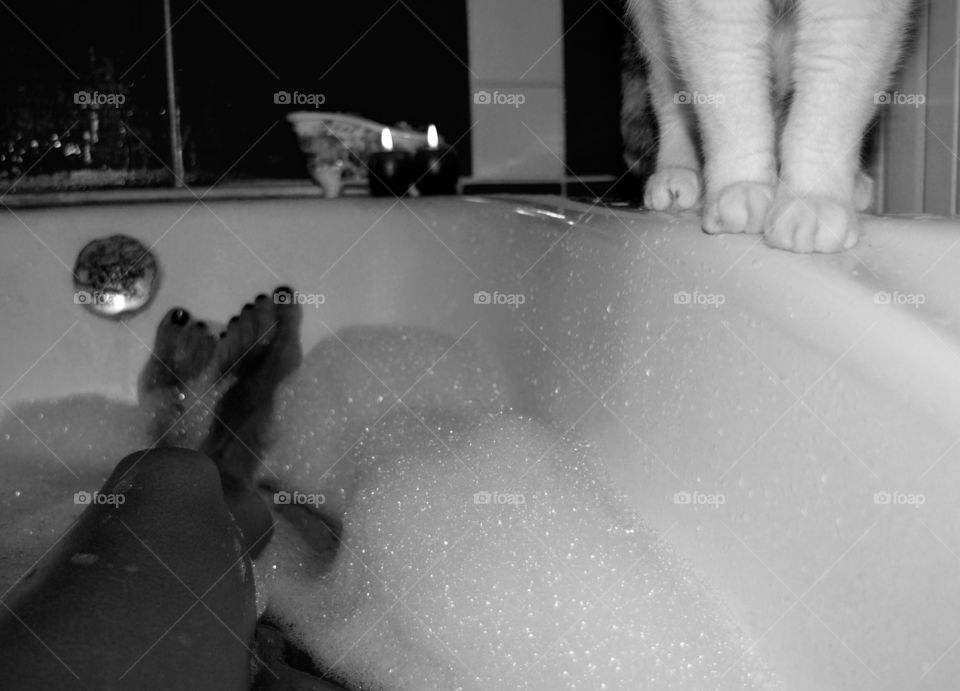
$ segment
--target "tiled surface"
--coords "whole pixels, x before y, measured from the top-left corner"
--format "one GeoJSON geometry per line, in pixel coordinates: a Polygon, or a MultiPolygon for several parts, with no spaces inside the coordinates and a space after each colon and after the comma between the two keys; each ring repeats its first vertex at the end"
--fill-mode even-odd
{"type": "Polygon", "coordinates": [[[477,124],[473,130],[473,175],[474,179],[527,180],[552,180],[564,175],[565,144],[563,114],[563,89],[558,86],[525,87],[521,85],[499,84],[483,84],[474,93],[473,117],[477,124]],[[477,94],[489,96],[489,103],[477,103],[477,94]]]}
{"type": "Polygon", "coordinates": [[[468,2],[469,50],[471,68],[480,81],[518,81],[562,83],[563,76],[562,9],[559,1],[529,0],[483,0],[483,2],[468,2]]]}
{"type": "Polygon", "coordinates": [[[546,2],[542,0],[485,0],[468,2],[468,22],[471,74],[472,119],[476,124],[471,134],[473,150],[473,177],[478,180],[495,179],[506,181],[555,180],[564,174],[565,151],[562,19],[562,4],[557,0],[546,2]]]}

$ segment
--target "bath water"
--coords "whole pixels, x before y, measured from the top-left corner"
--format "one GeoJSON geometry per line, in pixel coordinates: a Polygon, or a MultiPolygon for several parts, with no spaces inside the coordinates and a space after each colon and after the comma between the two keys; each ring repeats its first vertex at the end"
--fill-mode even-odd
{"type": "Polygon", "coordinates": [[[321,498],[321,508],[343,519],[342,545],[334,556],[314,554],[299,535],[283,522],[257,565],[259,600],[321,667],[346,684],[367,689],[739,689],[776,687],[776,682],[747,651],[748,646],[717,598],[637,517],[629,513],[604,480],[601,463],[583,447],[536,422],[514,414],[504,392],[504,375],[467,342],[424,330],[381,327],[350,330],[311,353],[280,393],[277,445],[267,454],[265,474],[286,490],[321,498]]]}
{"type": "MultiPolygon", "coordinates": [[[[659,539],[622,505],[603,477],[602,464],[583,446],[512,412],[502,373],[468,342],[425,330],[400,327],[354,327],[322,341],[278,391],[276,442],[266,456],[262,479],[277,487],[321,498],[319,508],[342,521],[342,544],[333,556],[314,554],[299,533],[283,521],[255,567],[259,606],[334,677],[366,689],[636,689],[772,688],[777,682],[765,673],[719,600],[659,539]]],[[[83,396],[20,407],[3,419],[0,514],[0,583],[4,591],[52,545],[84,507],[74,502],[74,492],[97,489],[121,457],[148,444],[149,415],[134,406],[83,396]]]]}
{"type": "Polygon", "coordinates": [[[76,395],[61,399],[18,405],[4,415],[0,424],[0,574],[0,593],[4,593],[37,562],[40,556],[50,548],[86,507],[74,497],[78,492],[93,492],[101,486],[121,458],[150,444],[146,432],[150,415],[135,405],[119,403],[100,396],[76,395]]]}

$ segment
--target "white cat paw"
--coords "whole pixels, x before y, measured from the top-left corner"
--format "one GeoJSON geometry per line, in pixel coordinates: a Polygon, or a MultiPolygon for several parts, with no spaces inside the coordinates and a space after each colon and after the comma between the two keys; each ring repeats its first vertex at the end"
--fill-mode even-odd
{"type": "Polygon", "coordinates": [[[644,208],[659,211],[671,211],[691,209],[696,206],[700,198],[701,188],[700,176],[697,171],[689,168],[674,167],[658,171],[650,176],[646,183],[644,195],[644,208]]]}
{"type": "Polygon", "coordinates": [[[871,207],[873,202],[875,182],[872,177],[862,171],[858,171],[855,178],[853,197],[853,203],[854,209],[858,212],[862,212],[867,210],[871,207]]]}
{"type": "Polygon", "coordinates": [[[717,194],[709,199],[706,205],[702,220],[702,227],[706,233],[760,233],[763,228],[763,222],[774,196],[774,188],[771,184],[752,182],[738,182],[725,187],[717,194]]]}
{"type": "Polygon", "coordinates": [[[819,196],[798,197],[790,194],[785,194],[776,200],[767,220],[764,233],[767,244],[773,247],[801,253],[819,252],[824,253],[834,253],[853,247],[858,240],[859,228],[857,217],[852,204],[835,198],[819,196]]]}

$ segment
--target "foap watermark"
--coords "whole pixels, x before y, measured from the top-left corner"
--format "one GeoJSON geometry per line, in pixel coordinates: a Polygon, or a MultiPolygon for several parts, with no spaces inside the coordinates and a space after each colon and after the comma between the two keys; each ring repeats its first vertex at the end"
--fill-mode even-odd
{"type": "Polygon", "coordinates": [[[724,94],[716,93],[707,93],[695,91],[691,92],[682,90],[675,93],[673,99],[675,104],[682,105],[709,105],[717,108],[725,102],[724,94]]]}
{"type": "Polygon", "coordinates": [[[477,505],[521,505],[525,504],[525,495],[514,493],[508,493],[480,491],[473,494],[473,503],[477,505]]]}
{"type": "Polygon", "coordinates": [[[911,506],[917,509],[926,502],[926,498],[924,494],[920,493],[910,493],[895,491],[879,491],[874,493],[873,498],[874,504],[882,506],[911,506]]]}
{"type": "Polygon", "coordinates": [[[874,294],[874,303],[880,305],[886,305],[909,306],[918,309],[920,305],[924,304],[926,300],[925,294],[919,293],[902,293],[898,291],[889,292],[887,291],[879,291],[874,294]]]}
{"type": "Polygon", "coordinates": [[[299,506],[311,506],[318,507],[325,504],[325,495],[317,493],[306,493],[298,491],[289,492],[285,490],[281,490],[274,493],[274,504],[278,505],[299,506]]]}
{"type": "Polygon", "coordinates": [[[479,90],[474,93],[474,103],[478,105],[511,105],[517,108],[521,107],[527,99],[523,93],[515,92],[507,92],[493,91],[492,93],[485,90],[479,90]]]}
{"type": "Polygon", "coordinates": [[[718,508],[725,503],[725,495],[721,493],[705,493],[697,491],[692,492],[686,491],[678,491],[673,496],[673,500],[674,504],[682,506],[709,506],[714,508],[718,508]]]}
{"type": "Polygon", "coordinates": [[[891,92],[883,91],[879,91],[874,93],[874,103],[877,105],[905,105],[917,108],[925,104],[926,100],[925,94],[921,93],[902,93],[897,91],[891,92]]]}
{"type": "Polygon", "coordinates": [[[74,304],[96,306],[107,306],[112,305],[116,294],[98,291],[78,291],[73,294],[73,300],[74,304]]]}
{"type": "Polygon", "coordinates": [[[107,106],[118,107],[123,105],[126,101],[126,95],[121,93],[103,93],[96,91],[91,92],[87,91],[78,91],[74,93],[74,103],[78,105],[95,106],[107,106]]]}
{"type": "Polygon", "coordinates": [[[85,491],[79,491],[74,494],[74,504],[84,506],[93,505],[108,505],[118,507],[125,503],[125,496],[120,493],[102,493],[98,491],[91,492],[85,491]]]}
{"type": "Polygon", "coordinates": [[[681,291],[673,294],[673,304],[687,306],[706,306],[718,308],[726,302],[725,294],[702,293],[696,290],[691,293],[687,291],[681,291]]]}
{"type": "Polygon", "coordinates": [[[279,292],[274,294],[274,303],[280,305],[286,305],[295,304],[312,306],[316,309],[325,303],[325,295],[317,293],[303,293],[299,291],[295,291],[291,293],[287,292],[279,292]]]}
{"type": "Polygon", "coordinates": [[[317,108],[325,104],[326,100],[325,94],[319,93],[304,93],[297,91],[290,92],[284,91],[278,91],[274,93],[274,104],[282,105],[310,106],[317,108]]]}
{"type": "Polygon", "coordinates": [[[474,293],[474,303],[478,305],[502,305],[517,306],[522,305],[526,302],[526,298],[524,294],[502,293],[498,291],[489,292],[487,291],[478,291],[474,293]]]}

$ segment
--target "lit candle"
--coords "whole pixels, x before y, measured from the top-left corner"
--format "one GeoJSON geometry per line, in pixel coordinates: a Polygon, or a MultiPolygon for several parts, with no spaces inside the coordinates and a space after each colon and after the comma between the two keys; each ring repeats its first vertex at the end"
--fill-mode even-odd
{"type": "Polygon", "coordinates": [[[412,182],[411,155],[408,151],[394,150],[391,129],[384,127],[381,134],[381,141],[382,151],[370,153],[368,162],[369,186],[372,196],[402,196],[406,194],[412,182]]]}
{"type": "Polygon", "coordinates": [[[456,194],[459,175],[459,164],[456,151],[446,144],[440,144],[436,126],[432,124],[428,128],[427,138],[428,142],[427,146],[417,151],[413,161],[414,181],[418,190],[425,195],[450,194],[456,194]]]}

